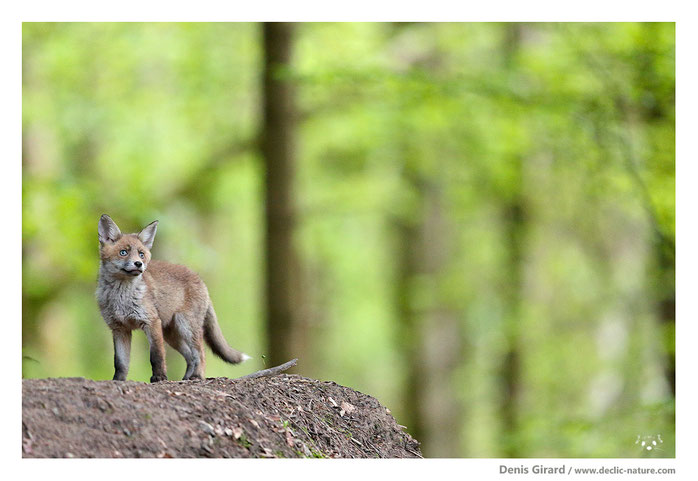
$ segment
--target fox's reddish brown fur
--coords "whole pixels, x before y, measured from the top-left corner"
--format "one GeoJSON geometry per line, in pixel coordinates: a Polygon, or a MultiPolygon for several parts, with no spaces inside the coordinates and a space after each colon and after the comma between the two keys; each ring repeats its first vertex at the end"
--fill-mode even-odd
{"type": "Polygon", "coordinates": [[[151,259],[151,250],[157,228],[157,221],[150,224],[137,234],[122,234],[110,216],[102,215],[98,227],[100,246],[100,268],[96,295],[103,318],[112,331],[114,343],[115,380],[125,380],[128,372],[131,340],[131,332],[135,329],[143,329],[150,343],[150,359],[153,371],[151,382],[167,380],[164,341],[182,354],[187,362],[187,369],[183,379],[203,378],[205,365],[204,341],[210,346],[215,354],[230,363],[239,363],[250,357],[228,346],[221,332],[206,286],[198,275],[183,266],[151,259]]]}

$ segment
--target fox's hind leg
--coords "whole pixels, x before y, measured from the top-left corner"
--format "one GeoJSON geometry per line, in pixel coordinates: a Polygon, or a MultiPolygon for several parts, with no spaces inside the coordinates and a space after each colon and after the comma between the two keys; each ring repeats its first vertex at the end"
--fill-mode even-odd
{"type": "Polygon", "coordinates": [[[203,332],[201,331],[197,337],[196,341],[198,349],[200,361],[196,371],[194,377],[197,377],[201,379],[205,379],[205,347],[203,337],[203,332]]]}
{"type": "Polygon", "coordinates": [[[167,343],[180,353],[183,356],[187,363],[187,368],[183,378],[183,380],[188,380],[193,371],[193,359],[189,347],[179,336],[171,323],[168,329],[164,330],[164,336],[167,343]]]}
{"type": "Polygon", "coordinates": [[[200,372],[203,358],[198,347],[202,342],[196,340],[202,336],[194,331],[186,316],[182,313],[175,313],[168,337],[168,342],[185,358],[187,366],[183,380],[187,380],[197,378],[202,378],[200,372]]]}

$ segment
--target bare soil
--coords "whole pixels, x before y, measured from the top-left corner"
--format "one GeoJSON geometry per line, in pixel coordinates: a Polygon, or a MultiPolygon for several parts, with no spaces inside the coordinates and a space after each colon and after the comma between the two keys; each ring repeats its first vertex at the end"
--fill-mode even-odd
{"type": "Polygon", "coordinates": [[[332,382],[320,381],[293,375],[282,374],[252,379],[213,378],[191,381],[170,381],[151,384],[128,381],[94,381],[80,378],[40,379],[23,380],[22,441],[23,457],[138,457],[177,458],[207,457],[328,458],[394,458],[421,457],[418,443],[398,425],[388,410],[372,397],[332,382]]]}

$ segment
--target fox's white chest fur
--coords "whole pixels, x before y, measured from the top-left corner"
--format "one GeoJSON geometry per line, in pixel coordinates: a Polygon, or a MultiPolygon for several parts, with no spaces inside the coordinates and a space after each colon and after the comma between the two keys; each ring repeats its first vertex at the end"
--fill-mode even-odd
{"type": "Polygon", "coordinates": [[[116,327],[120,324],[136,329],[142,323],[149,320],[143,301],[146,291],[146,285],[141,276],[135,279],[112,279],[100,273],[96,295],[99,306],[103,316],[108,325],[116,327]]]}

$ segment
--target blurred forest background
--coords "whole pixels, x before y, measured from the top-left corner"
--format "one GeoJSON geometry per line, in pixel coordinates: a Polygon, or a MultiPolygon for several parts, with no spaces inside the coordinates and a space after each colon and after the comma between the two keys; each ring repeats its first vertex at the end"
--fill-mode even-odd
{"type": "MultiPolygon", "coordinates": [[[[675,24],[642,23],[566,24],[434,23],[254,24],[24,23],[23,32],[23,377],[112,378],[112,339],[93,299],[98,265],[97,220],[108,212],[126,233],[159,219],[154,257],[188,265],[206,281],[228,342],[255,357],[238,368],[208,356],[207,375],[234,377],[299,356],[299,374],[336,381],[377,397],[420,442],[427,457],[609,457],[674,456],[674,158],[675,24]],[[635,441],[645,435],[662,436],[657,450],[646,452],[635,441]]],[[[130,379],[147,381],[151,373],[145,335],[135,334],[130,379]]],[[[182,357],[168,348],[169,377],[178,380],[185,370],[182,357]]]]}

